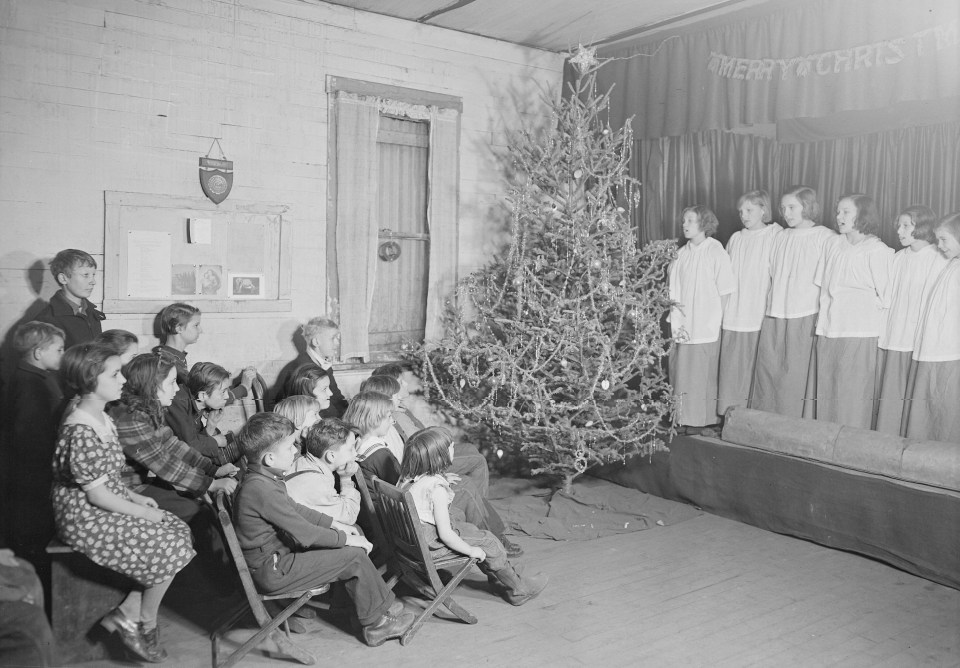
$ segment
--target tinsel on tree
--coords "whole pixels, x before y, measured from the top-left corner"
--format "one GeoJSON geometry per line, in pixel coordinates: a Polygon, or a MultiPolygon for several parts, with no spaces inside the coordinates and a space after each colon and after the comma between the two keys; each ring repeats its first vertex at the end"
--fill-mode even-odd
{"type": "Polygon", "coordinates": [[[672,344],[662,335],[661,320],[670,307],[665,271],[676,252],[674,241],[652,242],[641,248],[627,213],[637,203],[639,183],[628,175],[632,136],[629,126],[614,131],[605,120],[609,93],[597,94],[595,80],[599,64],[591,49],[580,47],[571,61],[579,72],[566,98],[553,104],[555,123],[547,132],[522,131],[510,148],[513,176],[509,199],[512,207],[511,244],[492,263],[463,280],[445,315],[445,336],[418,349],[424,384],[431,396],[460,417],[486,425],[500,436],[503,447],[517,447],[536,473],[562,474],[568,494],[574,479],[592,465],[651,453],[664,447],[664,439],[673,429],[674,400],[661,362],[672,344]]]}

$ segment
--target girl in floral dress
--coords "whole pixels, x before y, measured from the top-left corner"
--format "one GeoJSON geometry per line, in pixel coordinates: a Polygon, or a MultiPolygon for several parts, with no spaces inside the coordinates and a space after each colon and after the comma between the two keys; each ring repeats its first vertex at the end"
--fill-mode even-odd
{"type": "Polygon", "coordinates": [[[104,412],[105,403],[118,400],[124,381],[120,359],[112,349],[102,344],[86,343],[70,348],[63,358],[62,371],[64,379],[79,395],[79,402],[66,416],[60,430],[53,461],[54,477],[52,495],[58,533],[61,540],[96,563],[133,579],[139,586],[130,591],[121,604],[100,621],[107,630],[117,633],[125,646],[142,659],[160,663],[168,656],[158,641],[157,616],[160,603],[173,578],[194,556],[190,531],[187,525],[172,514],[158,509],[155,501],[126,489],[120,478],[124,458],[113,422],[104,412]]]}

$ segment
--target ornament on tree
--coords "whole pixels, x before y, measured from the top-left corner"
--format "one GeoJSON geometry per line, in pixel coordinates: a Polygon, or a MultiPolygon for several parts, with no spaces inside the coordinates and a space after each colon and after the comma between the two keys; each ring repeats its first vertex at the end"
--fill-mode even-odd
{"type": "Polygon", "coordinates": [[[629,126],[613,131],[606,123],[609,94],[598,95],[595,84],[596,70],[602,66],[593,49],[580,46],[571,60],[579,75],[569,85],[569,95],[554,104],[554,125],[540,132],[524,131],[511,143],[511,222],[509,246],[460,284],[457,303],[444,312],[444,336],[418,349],[425,391],[459,418],[482,424],[497,434],[503,448],[513,448],[531,464],[533,473],[561,474],[566,491],[591,463],[620,461],[659,450],[672,432],[675,401],[661,362],[673,343],[661,334],[660,320],[671,309],[665,271],[677,252],[674,241],[656,241],[640,247],[630,218],[639,200],[639,183],[628,175],[633,139],[629,126]]]}

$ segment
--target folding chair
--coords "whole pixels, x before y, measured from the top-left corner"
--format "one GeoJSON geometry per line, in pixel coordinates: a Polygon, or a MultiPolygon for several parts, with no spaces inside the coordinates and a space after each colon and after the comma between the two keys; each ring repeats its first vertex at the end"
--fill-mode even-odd
{"type": "Polygon", "coordinates": [[[391,542],[392,550],[391,565],[397,569],[402,580],[431,602],[419,615],[400,639],[402,645],[407,644],[427,619],[442,606],[465,623],[476,624],[478,619],[453,600],[451,595],[477,560],[463,555],[452,554],[433,559],[411,496],[409,492],[402,492],[394,486],[374,476],[373,481],[374,490],[373,500],[387,539],[391,542]],[[443,585],[437,569],[451,570],[454,574],[447,584],[443,585]]]}
{"type": "MultiPolygon", "coordinates": [[[[365,527],[372,535],[367,537],[373,544],[375,549],[371,557],[381,575],[386,574],[388,565],[392,559],[393,553],[392,545],[384,530],[371,495],[365,475],[362,469],[358,469],[354,476],[354,480],[361,497],[361,513],[365,527]]],[[[392,589],[400,577],[395,574],[386,581],[387,586],[392,589]]]]}
{"type": "Polygon", "coordinates": [[[281,652],[306,665],[314,665],[316,658],[290,640],[287,619],[313,597],[329,591],[330,585],[325,585],[312,589],[273,595],[260,594],[256,589],[243,555],[232,523],[230,498],[221,490],[215,497],[215,507],[224,538],[238,572],[246,599],[211,635],[212,663],[213,668],[226,668],[236,664],[262,641],[269,636],[281,652]],[[221,663],[219,658],[220,640],[224,633],[240,620],[249,609],[260,628],[257,633],[241,645],[221,663]],[[295,599],[275,617],[271,617],[264,605],[264,600],[295,599]],[[283,633],[277,629],[282,625],[283,633]]]}

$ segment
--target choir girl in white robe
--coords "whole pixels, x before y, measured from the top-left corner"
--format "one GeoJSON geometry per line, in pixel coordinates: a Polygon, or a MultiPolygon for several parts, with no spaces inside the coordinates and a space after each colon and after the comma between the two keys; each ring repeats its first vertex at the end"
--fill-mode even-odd
{"type": "Polygon", "coordinates": [[[953,213],[942,219],[936,230],[938,248],[948,261],[938,276],[923,306],[913,353],[913,363],[909,374],[906,406],[904,416],[906,437],[942,441],[960,444],[960,345],[960,213],[953,213]]]}
{"type": "Polygon", "coordinates": [[[904,403],[909,369],[923,303],[940,272],[948,262],[936,246],[935,232],[937,217],[928,206],[910,206],[899,214],[896,220],[899,240],[904,247],[894,255],[889,306],[885,313],[884,324],[879,338],[878,375],[877,384],[878,398],[874,428],[883,433],[902,435],[904,403]]]}
{"type": "Polygon", "coordinates": [[[760,331],[766,309],[771,280],[770,265],[774,238],[783,228],[773,222],[770,198],[765,190],[756,190],[743,194],[738,201],[738,209],[744,229],[734,233],[727,244],[736,283],[736,291],[730,295],[725,307],[722,327],[719,378],[718,413],[722,416],[730,406],[747,406],[754,375],[760,331]]]}
{"type": "Polygon", "coordinates": [[[878,341],[888,303],[890,281],[894,252],[876,236],[880,228],[880,218],[873,199],[863,194],[849,194],[840,198],[837,205],[837,227],[840,234],[825,245],[815,280],[821,288],[814,357],[811,363],[807,393],[816,400],[806,403],[804,416],[865,429],[871,429],[875,409],[878,341]]]}
{"type": "Polygon", "coordinates": [[[819,303],[820,287],[813,281],[824,245],[837,235],[831,230],[819,225],[821,210],[816,191],[803,185],[791,188],[781,197],[780,210],[787,227],[774,239],[771,255],[771,283],[766,312],[761,328],[754,382],[749,407],[793,417],[803,417],[806,382],[810,363],[819,303]]]}
{"type": "Polygon", "coordinates": [[[684,209],[682,221],[683,234],[687,241],[670,267],[669,274],[670,297],[676,303],[670,314],[671,331],[676,343],[670,357],[670,379],[678,399],[678,422],[688,433],[701,432],[700,428],[718,424],[717,397],[720,339],[724,300],[736,289],[729,256],[720,242],[712,238],[719,226],[717,218],[708,207],[695,206],[684,209]]]}

